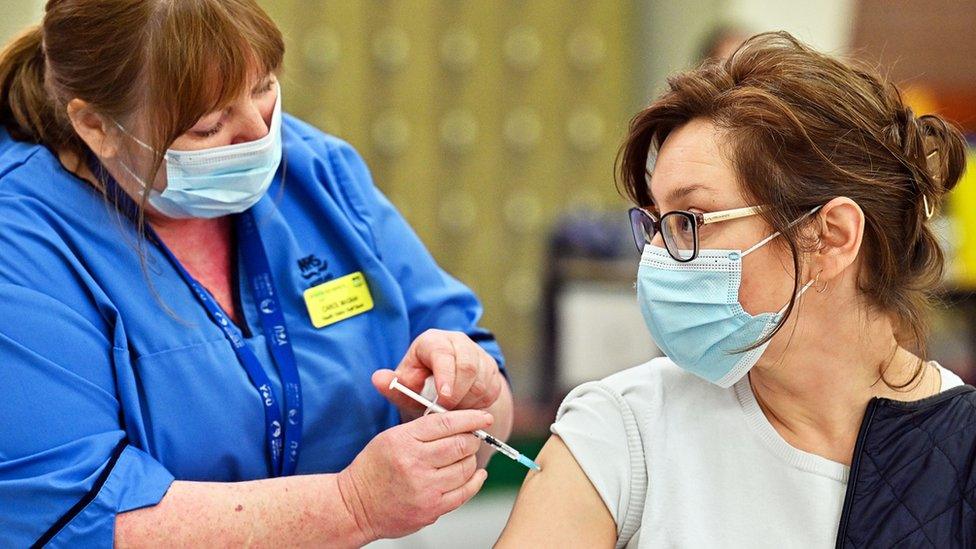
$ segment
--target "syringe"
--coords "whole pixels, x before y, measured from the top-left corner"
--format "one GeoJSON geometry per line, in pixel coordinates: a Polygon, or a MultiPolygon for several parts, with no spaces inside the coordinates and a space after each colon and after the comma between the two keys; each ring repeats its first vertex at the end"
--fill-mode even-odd
{"type": "MultiPolygon", "coordinates": [[[[534,471],[541,471],[541,468],[532,460],[506,444],[502,442],[483,430],[472,431],[472,434],[487,444],[495,448],[501,453],[534,471]]],[[[397,390],[426,408],[429,412],[445,413],[446,409],[409,388],[399,383],[397,377],[390,382],[390,389],[397,390]]]]}

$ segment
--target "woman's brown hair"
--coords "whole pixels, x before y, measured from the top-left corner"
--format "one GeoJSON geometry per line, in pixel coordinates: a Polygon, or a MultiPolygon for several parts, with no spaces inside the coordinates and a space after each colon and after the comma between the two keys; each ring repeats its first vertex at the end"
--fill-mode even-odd
{"type": "Polygon", "coordinates": [[[148,133],[146,141],[156,153],[146,180],[152,182],[163,161],[163,155],[175,139],[193,127],[201,117],[222,107],[241,95],[255,76],[278,70],[283,60],[284,46],[280,31],[253,0],[48,0],[42,24],[30,28],[9,43],[0,55],[0,122],[15,139],[43,144],[55,151],[72,153],[82,160],[91,152],[73,129],[65,108],[73,98],[83,99],[99,114],[131,125],[136,114],[148,133]]]}
{"type": "MultiPolygon", "coordinates": [[[[897,88],[865,64],[821,54],[783,31],[750,37],[728,60],[707,61],[698,68],[669,77],[667,91],[633,118],[619,158],[620,182],[624,192],[639,206],[652,206],[647,167],[648,154],[655,155],[671,132],[695,118],[708,119],[727,135],[731,162],[748,199],[771,206],[761,214],[773,229],[782,233],[792,256],[794,272],[801,273],[800,252],[815,245],[801,238],[801,225],[791,225],[800,216],[836,197],[849,197],[862,208],[865,218],[863,265],[857,284],[870,303],[894,318],[899,344],[916,346],[923,357],[927,330],[926,317],[943,274],[944,255],[927,219],[959,180],[965,165],[964,140],[958,129],[937,115],[918,116],[904,103],[897,88]]],[[[797,278],[784,318],[792,313],[801,281],[797,278]]],[[[755,345],[762,344],[778,332],[780,326],[755,345]]],[[[921,363],[914,379],[899,387],[906,387],[921,373],[921,363]]]]}
{"type": "MultiPolygon", "coordinates": [[[[67,113],[67,103],[76,98],[85,101],[97,113],[127,127],[141,126],[143,139],[155,153],[142,181],[153,182],[163,163],[165,151],[204,116],[240,97],[255,78],[280,70],[284,54],[284,43],[279,29],[253,0],[48,0],[42,23],[23,32],[0,52],[0,123],[14,139],[45,145],[57,155],[66,154],[80,164],[66,167],[77,173],[92,153],[75,131],[67,113]]],[[[134,243],[150,291],[168,315],[177,318],[156,291],[148,272],[144,238],[138,238],[134,243]]],[[[149,192],[144,192],[134,215],[138,236],[143,234],[149,192]]],[[[100,174],[95,173],[94,185],[110,199],[100,174]]],[[[138,145],[126,143],[129,151],[138,145]]],[[[118,207],[118,195],[111,196],[118,207]]]]}

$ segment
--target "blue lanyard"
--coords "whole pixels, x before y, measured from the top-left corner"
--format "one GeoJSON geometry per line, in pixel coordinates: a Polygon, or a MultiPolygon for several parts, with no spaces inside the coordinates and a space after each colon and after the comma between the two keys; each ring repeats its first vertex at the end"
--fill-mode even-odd
{"type": "MultiPolygon", "coordinates": [[[[302,431],[302,395],[296,359],[291,344],[269,262],[252,212],[248,211],[236,216],[238,247],[258,308],[263,331],[270,354],[278,369],[284,391],[286,414],[283,422],[278,399],[273,392],[271,382],[255,354],[247,345],[241,333],[227,317],[208,291],[191,276],[149,225],[145,226],[148,239],[157,245],[192,290],[207,312],[212,321],[220,327],[261,398],[265,413],[267,451],[272,467],[272,476],[287,476],[295,473],[301,445],[302,431]]],[[[138,211],[137,206],[92,154],[88,159],[89,167],[99,180],[106,183],[106,196],[115,203],[121,213],[134,222],[138,211]]]]}
{"type": "Polygon", "coordinates": [[[268,260],[252,213],[248,211],[236,216],[238,246],[247,276],[257,304],[262,327],[270,353],[277,366],[284,391],[286,413],[284,420],[270,381],[254,352],[248,347],[240,331],[227,317],[209,292],[191,276],[148,224],[147,231],[151,239],[167,257],[207,311],[212,321],[220,327],[236,353],[237,357],[260,396],[265,412],[266,438],[273,476],[287,476],[295,473],[302,438],[302,395],[297,365],[268,260]]]}

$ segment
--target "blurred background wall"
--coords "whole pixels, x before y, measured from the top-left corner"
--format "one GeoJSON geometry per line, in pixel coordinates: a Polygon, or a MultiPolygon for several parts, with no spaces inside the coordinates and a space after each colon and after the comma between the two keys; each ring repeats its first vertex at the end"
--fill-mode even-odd
{"type": "Polygon", "coordinates": [[[288,42],[284,103],[290,111],[351,142],[365,155],[377,183],[397,205],[441,264],[451,273],[474,288],[486,304],[485,322],[503,342],[519,386],[532,387],[531,365],[536,364],[542,265],[548,231],[563,213],[623,207],[610,180],[616,149],[630,113],[637,107],[640,87],[633,37],[639,20],[637,4],[626,0],[591,2],[539,2],[448,0],[380,1],[262,0],[268,10],[284,29],[288,42]]]}
{"type": "MultiPolygon", "coordinates": [[[[556,402],[574,384],[634,365],[655,354],[635,306],[633,284],[637,261],[625,219],[626,204],[614,190],[613,163],[631,115],[662,90],[668,73],[695,65],[718,28],[733,42],[755,32],[784,29],[824,51],[853,55],[877,63],[901,85],[917,113],[937,111],[957,121],[972,136],[976,127],[976,0],[485,0],[258,0],[281,26],[288,48],[283,84],[285,108],[292,113],[352,143],[365,157],[379,186],[392,198],[444,268],[476,290],[486,306],[485,324],[496,332],[509,359],[518,402],[516,444],[530,451],[543,442],[556,402]]],[[[950,270],[943,292],[946,304],[936,315],[929,355],[975,382],[976,330],[976,184],[971,170],[936,223],[949,254],[950,270]]],[[[486,493],[428,531],[392,544],[401,547],[488,546],[506,519],[521,471],[495,459],[486,493]]],[[[4,39],[41,15],[41,0],[0,0],[0,36],[4,39]]]]}
{"type": "Polygon", "coordinates": [[[44,1],[40,0],[2,0],[0,3],[0,37],[5,41],[11,36],[29,24],[39,21],[43,10],[44,1]]]}

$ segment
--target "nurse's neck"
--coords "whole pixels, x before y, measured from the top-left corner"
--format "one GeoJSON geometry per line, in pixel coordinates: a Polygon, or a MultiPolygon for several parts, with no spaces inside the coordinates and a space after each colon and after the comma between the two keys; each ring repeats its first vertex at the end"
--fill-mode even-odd
{"type": "Polygon", "coordinates": [[[232,218],[227,216],[211,219],[193,218],[181,219],[169,218],[155,211],[147,205],[146,220],[156,234],[190,274],[215,295],[226,294],[226,301],[218,299],[229,313],[233,312],[233,302],[231,288],[234,272],[235,250],[232,218]]]}
{"type": "Polygon", "coordinates": [[[147,221],[184,268],[213,295],[228,316],[240,325],[242,321],[236,306],[234,285],[236,258],[232,219],[228,216],[212,219],[174,219],[146,210],[147,221]]]}

